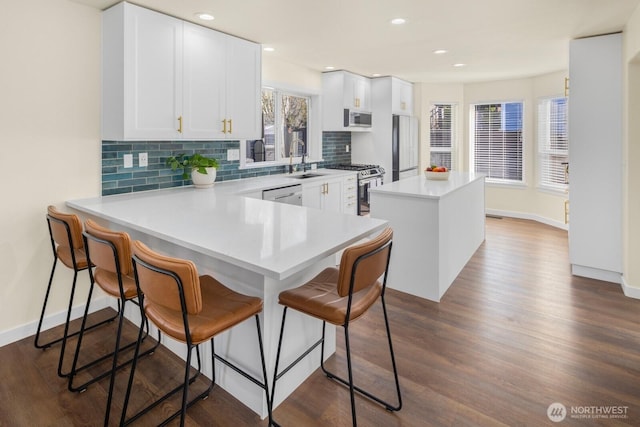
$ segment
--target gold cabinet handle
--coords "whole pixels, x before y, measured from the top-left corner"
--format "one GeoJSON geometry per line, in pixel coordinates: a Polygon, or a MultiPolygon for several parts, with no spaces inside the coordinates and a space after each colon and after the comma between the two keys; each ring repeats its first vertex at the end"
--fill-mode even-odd
{"type": "Polygon", "coordinates": [[[223,128],[222,132],[226,134],[227,133],[226,124],[227,120],[225,119],[222,120],[223,128]]]}
{"type": "Polygon", "coordinates": [[[569,82],[570,82],[569,78],[565,77],[564,82],[564,96],[567,97],[569,96],[569,82]]]}
{"type": "Polygon", "coordinates": [[[182,127],[183,129],[183,120],[182,116],[179,116],[178,119],[179,126],[178,128],[178,132],[181,133],[183,132],[182,127]]]}
{"type": "Polygon", "coordinates": [[[231,133],[233,132],[232,127],[232,119],[229,119],[228,121],[229,125],[229,129],[228,133],[232,134],[231,133]]]}

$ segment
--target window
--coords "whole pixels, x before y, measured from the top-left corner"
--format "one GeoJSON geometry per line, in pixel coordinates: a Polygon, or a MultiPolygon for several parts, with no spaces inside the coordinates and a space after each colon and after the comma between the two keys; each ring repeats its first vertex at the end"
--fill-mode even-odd
{"type": "Polygon", "coordinates": [[[303,154],[307,156],[316,154],[311,150],[310,141],[310,131],[311,103],[313,96],[293,93],[271,88],[263,88],[262,95],[263,138],[259,140],[247,140],[242,148],[244,161],[242,166],[260,164],[267,166],[288,162],[291,156],[298,162],[303,154]]]}
{"type": "Polygon", "coordinates": [[[452,104],[433,104],[430,110],[430,165],[446,166],[450,170],[456,169],[454,152],[456,144],[455,126],[456,118],[456,105],[452,104]]]}
{"type": "Polygon", "coordinates": [[[476,104],[471,106],[470,129],[471,150],[470,157],[475,172],[486,174],[487,182],[512,183],[524,183],[523,116],[523,103],[519,102],[504,103],[476,104]]]}
{"type": "Polygon", "coordinates": [[[568,103],[566,97],[539,99],[538,106],[538,135],[539,185],[550,189],[563,191],[568,188],[566,172],[568,165],[568,103]]]}

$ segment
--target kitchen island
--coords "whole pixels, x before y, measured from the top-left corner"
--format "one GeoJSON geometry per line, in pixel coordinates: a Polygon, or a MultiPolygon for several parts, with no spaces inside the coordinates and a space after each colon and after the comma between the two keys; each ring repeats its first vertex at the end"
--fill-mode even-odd
{"type": "Polygon", "coordinates": [[[451,172],[448,180],[428,180],[422,175],[401,180],[370,189],[370,201],[371,217],[388,220],[394,231],[394,242],[387,286],[420,297],[439,302],[451,284],[484,240],[485,228],[484,174],[451,172]]]}
{"type": "MultiPolygon", "coordinates": [[[[234,195],[235,186],[217,184],[211,189],[197,189],[189,187],[68,201],[67,206],[78,212],[82,218],[91,218],[115,230],[127,231],[133,239],[141,240],[150,247],[171,256],[191,259],[198,267],[200,274],[209,274],[236,291],[263,298],[264,306],[261,322],[268,375],[272,380],[282,310],[277,301],[279,292],[302,284],[327,266],[335,265],[335,253],[385,228],[386,221],[318,210],[234,195]]],[[[254,322],[246,322],[216,338],[216,351],[231,358],[259,378],[261,373],[254,322]]],[[[267,410],[262,390],[218,362],[216,366],[216,382],[261,416],[266,416],[267,410]]],[[[283,344],[283,363],[292,360],[321,336],[321,322],[299,314],[295,321],[287,322],[286,340],[283,344]]],[[[300,363],[279,381],[274,404],[280,403],[319,366],[319,356],[311,356],[300,363]]],[[[184,358],[183,346],[163,336],[163,344],[184,358]]],[[[328,356],[335,351],[335,328],[328,328],[328,356]]],[[[125,314],[133,321],[138,321],[139,314],[133,309],[125,314]]],[[[210,348],[203,346],[203,360],[210,360],[210,348]]],[[[204,373],[211,378],[211,366],[205,366],[204,373]]],[[[242,183],[242,190],[246,190],[247,183],[242,183]]]]}

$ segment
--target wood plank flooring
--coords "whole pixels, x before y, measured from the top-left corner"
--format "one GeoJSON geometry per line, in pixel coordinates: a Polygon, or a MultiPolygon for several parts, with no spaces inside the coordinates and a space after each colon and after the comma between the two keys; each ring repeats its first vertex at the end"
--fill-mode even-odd
{"type": "MultiPolygon", "coordinates": [[[[566,231],[524,220],[487,218],[486,240],[438,304],[391,290],[387,291],[387,303],[403,396],[403,409],[394,414],[363,398],[356,398],[360,426],[455,426],[640,425],[640,301],[625,297],[617,284],[570,276],[566,231]],[[569,413],[563,422],[553,424],[547,416],[548,406],[556,401],[563,404],[569,413]],[[593,411],[607,411],[616,406],[622,418],[607,418],[593,411]]],[[[43,351],[33,348],[32,337],[0,348],[0,426],[101,426],[108,380],[97,383],[80,395],[66,391],[66,383],[55,375],[58,347],[43,351]]],[[[348,391],[317,372],[273,412],[281,426],[347,426],[351,424],[348,391]]],[[[356,381],[393,401],[393,386],[380,306],[376,305],[364,318],[351,326],[356,381]]],[[[259,418],[220,388],[215,388],[210,397],[188,410],[187,425],[212,426],[267,426],[259,418]]],[[[139,391],[131,402],[137,406],[171,381],[179,381],[180,362],[163,348],[154,354],[137,383],[139,391]]],[[[112,344],[100,331],[90,335],[88,357],[112,344]]],[[[134,425],[154,425],[162,416],[176,407],[173,400],[134,425]]],[[[338,330],[338,350],[328,365],[344,373],[343,335],[338,330]]],[[[125,385],[123,380],[117,384],[116,395],[121,396],[125,385]]],[[[133,337],[134,328],[129,326],[126,336],[133,337]]],[[[114,416],[119,410],[119,401],[114,406],[114,416]]],[[[128,376],[126,368],[119,377],[128,376]]]]}

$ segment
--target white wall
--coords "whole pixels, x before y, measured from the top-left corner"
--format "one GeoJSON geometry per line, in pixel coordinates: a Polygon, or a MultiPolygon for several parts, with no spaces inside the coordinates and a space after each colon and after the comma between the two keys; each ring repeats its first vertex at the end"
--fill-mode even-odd
{"type": "Polygon", "coordinates": [[[634,289],[625,289],[625,292],[636,297],[640,297],[640,236],[640,206],[640,121],[636,118],[640,117],[640,7],[638,7],[633,14],[627,24],[623,33],[624,53],[624,71],[623,92],[626,96],[623,108],[623,248],[623,285],[634,289]]]}
{"type": "Polygon", "coordinates": [[[307,68],[278,59],[268,52],[264,52],[262,56],[262,78],[263,82],[283,83],[288,86],[303,88],[308,91],[321,91],[322,81],[321,73],[307,68]]]}
{"type": "MultiPolygon", "coordinates": [[[[99,195],[101,167],[100,143],[100,11],[66,0],[20,0],[3,3],[0,18],[0,52],[3,56],[0,71],[0,119],[3,175],[0,184],[2,198],[0,246],[0,270],[3,276],[0,288],[0,344],[8,332],[34,332],[53,260],[45,217],[47,205],[52,204],[64,208],[64,200],[99,195]]],[[[61,268],[55,284],[57,289],[52,298],[52,311],[64,311],[72,276],[61,268]]],[[[87,289],[88,275],[84,273],[78,277],[82,288],[87,289]]],[[[87,293],[80,291],[77,301],[84,302],[87,293]]]]}

